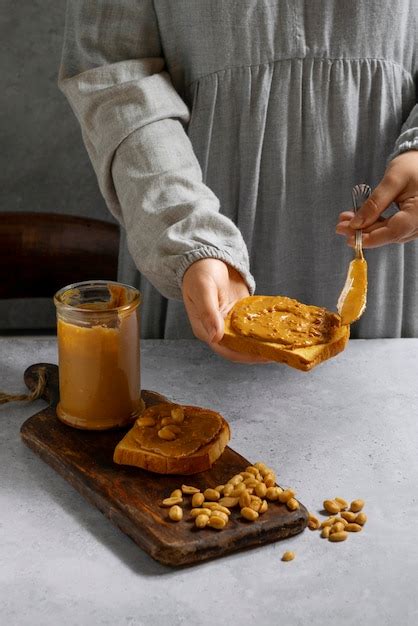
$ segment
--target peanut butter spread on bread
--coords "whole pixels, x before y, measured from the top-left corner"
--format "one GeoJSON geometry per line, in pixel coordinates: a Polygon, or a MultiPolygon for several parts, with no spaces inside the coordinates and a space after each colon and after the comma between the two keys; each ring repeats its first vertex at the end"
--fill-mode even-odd
{"type": "Polygon", "coordinates": [[[145,450],[157,453],[164,456],[177,458],[189,456],[212,441],[220,432],[222,425],[222,418],[218,413],[198,407],[186,406],[180,406],[182,419],[178,419],[172,409],[177,405],[169,404],[160,404],[147,409],[136,422],[132,431],[133,442],[145,450]],[[163,428],[172,429],[176,439],[170,440],[162,439],[158,434],[163,428]],[[154,420],[154,424],[150,423],[154,420]]]}
{"type": "Polygon", "coordinates": [[[298,348],[328,343],[340,326],[340,320],[339,316],[321,307],[306,305],[288,297],[280,296],[250,296],[241,300],[234,306],[231,316],[231,324],[235,332],[241,335],[272,343],[298,348]]]}

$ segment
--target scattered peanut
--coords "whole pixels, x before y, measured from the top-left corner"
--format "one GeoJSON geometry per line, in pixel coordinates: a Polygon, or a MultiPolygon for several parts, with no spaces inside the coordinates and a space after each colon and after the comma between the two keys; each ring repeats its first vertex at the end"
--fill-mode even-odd
{"type": "Polygon", "coordinates": [[[215,516],[222,518],[226,522],[230,521],[229,520],[229,518],[227,514],[226,514],[222,511],[215,509],[211,511],[211,513],[210,517],[215,516]]]}
{"type": "Polygon", "coordinates": [[[278,500],[280,496],[283,492],[277,487],[270,487],[266,488],[265,496],[268,500],[273,501],[274,501],[278,500]]]}
{"type": "Polygon", "coordinates": [[[254,466],[248,466],[245,471],[248,473],[252,474],[256,477],[259,472],[257,468],[254,466]]]}
{"type": "Polygon", "coordinates": [[[222,518],[216,515],[212,515],[209,519],[208,525],[213,528],[220,530],[224,528],[226,524],[226,521],[222,518]]]}
{"type": "Polygon", "coordinates": [[[215,490],[219,492],[222,495],[224,489],[224,485],[219,485],[215,487],[215,490]]]}
{"type": "Polygon", "coordinates": [[[268,504],[266,500],[263,500],[261,504],[260,508],[258,512],[261,514],[265,513],[268,509],[268,504]]]}
{"type": "Polygon", "coordinates": [[[156,422],[154,418],[145,416],[146,417],[141,417],[137,420],[136,424],[139,426],[145,426],[143,427],[150,426],[155,426],[156,422]]]}
{"type": "Polygon", "coordinates": [[[228,515],[232,514],[231,513],[230,510],[222,505],[219,504],[219,502],[205,502],[204,501],[203,506],[211,510],[215,510],[214,509],[222,511],[228,515]]]}
{"type": "Polygon", "coordinates": [[[351,511],[356,513],[361,511],[364,506],[365,502],[361,499],[358,499],[351,502],[350,511],[351,511]]]}
{"type": "Polygon", "coordinates": [[[261,497],[265,497],[267,492],[267,486],[263,483],[258,483],[255,488],[255,492],[257,496],[261,497]]]}
{"type": "Polygon", "coordinates": [[[164,499],[162,502],[162,506],[169,507],[174,506],[172,505],[177,505],[183,502],[183,501],[182,497],[171,497],[164,499]]]}
{"type": "Polygon", "coordinates": [[[204,514],[199,514],[195,519],[195,523],[196,527],[201,528],[202,528],[206,527],[210,519],[208,515],[204,514]]]}
{"type": "Polygon", "coordinates": [[[294,560],[295,556],[295,553],[292,551],[286,551],[282,556],[281,560],[286,562],[294,560]]]}
{"type": "Polygon", "coordinates": [[[234,485],[230,484],[226,484],[223,491],[223,495],[227,497],[230,496],[230,495],[234,489],[234,485]]]}
{"type": "Polygon", "coordinates": [[[192,508],[201,507],[203,503],[205,498],[203,494],[199,492],[200,493],[194,493],[192,497],[192,508]]]}
{"type": "Polygon", "coordinates": [[[339,504],[334,500],[326,500],[323,502],[323,506],[326,511],[331,514],[335,514],[340,512],[341,508],[339,504]]]}
{"type": "Polygon", "coordinates": [[[267,487],[271,487],[275,486],[276,480],[274,473],[268,473],[268,474],[264,476],[264,483],[267,487]]]}
{"type": "Polygon", "coordinates": [[[287,489],[279,493],[279,497],[278,498],[281,503],[287,503],[287,501],[294,497],[296,493],[293,489],[287,489]]]}
{"type": "Polygon", "coordinates": [[[167,427],[164,427],[158,431],[158,437],[164,440],[171,441],[175,439],[176,439],[176,434],[167,427]]]}
{"type": "Polygon", "coordinates": [[[348,523],[345,528],[346,531],[351,532],[359,532],[362,530],[362,526],[356,523],[348,523]]]}
{"type": "Polygon", "coordinates": [[[330,534],[331,527],[329,526],[327,526],[322,529],[321,536],[323,538],[328,538],[330,534]]]}
{"type": "Polygon", "coordinates": [[[320,523],[317,517],[315,516],[311,513],[309,513],[308,520],[308,527],[312,530],[316,530],[320,527],[320,523]]]}
{"type": "Polygon", "coordinates": [[[348,522],[353,522],[356,520],[357,516],[356,514],[350,511],[345,511],[341,512],[341,518],[345,519],[348,522]]]}
{"type": "MultiPolygon", "coordinates": [[[[261,500],[252,500],[250,503],[249,507],[258,513],[260,509],[262,504],[261,500]]],[[[245,508],[247,507],[243,507],[241,508],[245,508]]]]}
{"type": "Polygon", "coordinates": [[[261,462],[257,462],[252,465],[261,473],[261,469],[267,470],[267,466],[263,463],[261,462]]]}
{"type": "Polygon", "coordinates": [[[161,426],[164,427],[168,425],[170,425],[174,423],[171,417],[164,417],[161,421],[161,426]]]}
{"type": "Polygon", "coordinates": [[[300,507],[299,502],[294,498],[289,498],[291,499],[287,500],[286,505],[289,510],[292,511],[298,510],[300,507]]]}
{"type": "Polygon", "coordinates": [[[239,498],[237,497],[226,496],[222,498],[217,502],[221,505],[228,508],[232,508],[238,505],[239,501],[239,498]]]}
{"type": "Polygon", "coordinates": [[[251,502],[251,495],[245,490],[240,496],[239,500],[239,504],[240,508],[242,508],[250,506],[251,502]]]}
{"type": "Polygon", "coordinates": [[[330,535],[343,531],[344,531],[344,524],[338,521],[339,522],[337,522],[331,526],[330,531],[330,535]]]}
{"type": "Polygon", "coordinates": [[[243,481],[243,477],[239,474],[237,474],[227,481],[227,484],[231,484],[231,485],[235,486],[239,483],[243,481]]]}
{"type": "Polygon", "coordinates": [[[340,542],[346,540],[348,536],[348,533],[344,531],[339,531],[341,532],[336,532],[329,535],[329,541],[334,542],[340,542]]]}
{"type": "Polygon", "coordinates": [[[338,503],[341,511],[348,509],[348,503],[345,499],[337,497],[333,499],[335,500],[334,501],[338,503]]]}
{"type": "Polygon", "coordinates": [[[367,519],[367,515],[363,512],[360,512],[355,518],[354,522],[362,526],[366,523],[367,519]]]}
{"type": "Polygon", "coordinates": [[[237,485],[236,485],[234,489],[231,493],[230,496],[233,497],[239,497],[246,489],[246,485],[242,482],[237,485]]]}
{"type": "Polygon", "coordinates": [[[170,495],[170,497],[182,498],[182,493],[181,489],[175,489],[170,495]]]}
{"type": "Polygon", "coordinates": [[[208,488],[203,492],[204,494],[205,500],[210,501],[218,501],[220,498],[220,493],[214,489],[210,488],[208,488]]]}
{"type": "Polygon", "coordinates": [[[189,495],[197,493],[200,491],[198,488],[191,486],[183,484],[181,487],[182,492],[185,494],[189,495]]]}
{"type": "Polygon", "coordinates": [[[211,509],[210,509],[206,507],[204,508],[193,508],[191,511],[191,515],[193,518],[197,518],[200,515],[206,515],[209,517],[211,513],[211,509]]]}
{"type": "Polygon", "coordinates": [[[180,506],[176,505],[174,505],[169,509],[169,513],[168,513],[171,520],[176,522],[180,521],[183,517],[183,512],[180,506]]]}
{"type": "Polygon", "coordinates": [[[255,521],[259,516],[258,512],[253,509],[249,507],[245,507],[241,509],[241,516],[250,521],[255,521]]]}
{"type": "Polygon", "coordinates": [[[322,522],[320,527],[322,528],[330,526],[328,527],[330,527],[336,522],[338,518],[334,517],[329,517],[328,519],[322,522]]]}

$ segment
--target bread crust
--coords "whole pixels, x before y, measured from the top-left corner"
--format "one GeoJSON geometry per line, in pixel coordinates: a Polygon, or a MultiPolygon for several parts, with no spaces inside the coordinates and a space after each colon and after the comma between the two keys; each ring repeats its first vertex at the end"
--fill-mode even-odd
{"type": "Polygon", "coordinates": [[[350,325],[342,326],[337,329],[332,339],[329,343],[293,349],[286,348],[282,345],[275,343],[263,341],[248,336],[238,335],[231,325],[231,319],[232,309],[225,319],[224,334],[223,338],[220,343],[231,350],[256,356],[260,356],[277,362],[281,362],[302,371],[308,371],[319,364],[328,359],[343,351],[348,341],[350,333],[350,325]]]}
{"type": "MultiPolygon", "coordinates": [[[[218,414],[221,419],[221,427],[215,438],[192,454],[184,457],[168,457],[152,451],[144,449],[133,442],[131,433],[133,429],[130,430],[118,444],[115,449],[113,459],[115,463],[119,464],[136,466],[151,472],[162,474],[175,474],[190,475],[205,471],[211,468],[214,463],[221,455],[230,439],[230,429],[228,424],[224,418],[218,414]]],[[[185,406],[184,409],[199,409],[199,411],[204,411],[199,407],[189,407],[185,406]]],[[[203,410],[207,413],[209,409],[203,410]]]]}

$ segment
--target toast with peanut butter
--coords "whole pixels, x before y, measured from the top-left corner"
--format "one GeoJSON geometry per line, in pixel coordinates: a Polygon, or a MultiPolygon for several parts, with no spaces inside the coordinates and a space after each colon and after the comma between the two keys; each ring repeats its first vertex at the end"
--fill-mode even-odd
{"type": "Polygon", "coordinates": [[[162,474],[195,474],[209,469],[222,454],[230,438],[230,431],[228,423],[219,413],[202,407],[177,405],[170,403],[162,403],[147,408],[137,420],[132,428],[116,446],[113,459],[115,463],[136,466],[146,470],[162,474]]]}
{"type": "Polygon", "coordinates": [[[306,305],[288,297],[280,296],[249,296],[237,302],[226,317],[224,336],[220,343],[232,350],[252,355],[261,356],[271,360],[284,363],[299,370],[308,371],[320,363],[336,355],[344,349],[349,337],[349,325],[342,325],[339,315],[321,307],[306,305]]]}

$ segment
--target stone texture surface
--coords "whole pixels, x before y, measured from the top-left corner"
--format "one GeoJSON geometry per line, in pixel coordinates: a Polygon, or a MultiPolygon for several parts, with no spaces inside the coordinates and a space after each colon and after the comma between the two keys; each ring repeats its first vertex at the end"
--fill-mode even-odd
{"type": "MultiPolygon", "coordinates": [[[[319,512],[324,497],[365,498],[369,522],[362,533],[354,534],[343,544],[331,544],[309,530],[294,538],[175,572],[154,562],[19,441],[19,429],[24,420],[44,404],[0,406],[1,476],[0,611],[3,623],[17,625],[129,624],[171,626],[187,624],[278,625],[333,624],[379,626],[418,624],[418,604],[416,585],[418,578],[418,420],[418,339],[352,341],[344,353],[307,374],[278,365],[242,366],[223,361],[198,342],[143,341],[142,387],[155,389],[180,402],[195,403],[221,411],[232,427],[232,447],[252,460],[263,460],[275,468],[282,484],[296,487],[299,497],[312,512],[319,512]],[[296,551],[295,562],[281,563],[281,554],[288,549],[296,551]]],[[[2,389],[23,392],[22,373],[27,365],[41,361],[56,362],[56,343],[52,337],[9,337],[0,339],[0,377],[2,389]]]]}

